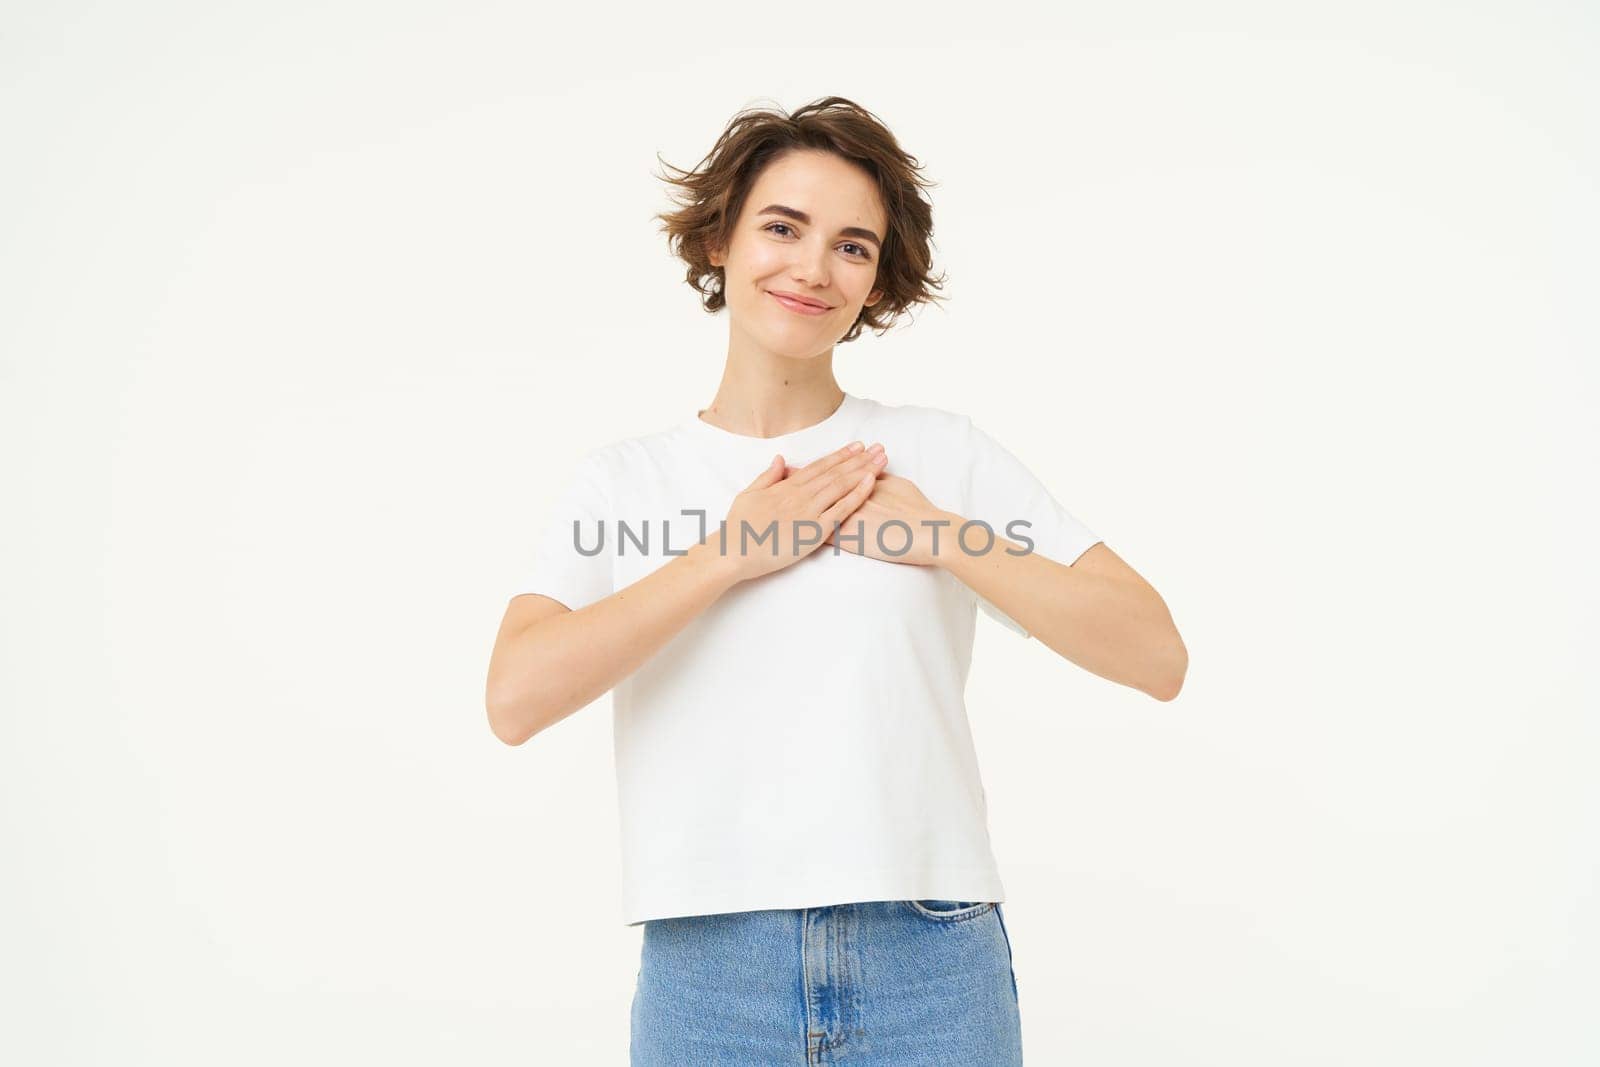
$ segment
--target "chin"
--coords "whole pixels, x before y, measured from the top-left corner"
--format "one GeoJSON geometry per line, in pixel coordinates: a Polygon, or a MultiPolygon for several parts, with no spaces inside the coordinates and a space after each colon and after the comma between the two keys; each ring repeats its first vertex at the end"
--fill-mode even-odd
{"type": "Polygon", "coordinates": [[[776,345],[770,349],[774,354],[783,358],[801,361],[805,361],[818,358],[826,353],[826,349],[819,350],[813,347],[808,346],[802,349],[795,349],[780,345],[776,345]]]}

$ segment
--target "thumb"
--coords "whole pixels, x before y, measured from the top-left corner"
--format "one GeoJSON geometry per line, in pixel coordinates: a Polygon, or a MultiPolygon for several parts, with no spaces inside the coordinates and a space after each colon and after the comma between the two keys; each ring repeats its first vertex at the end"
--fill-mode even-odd
{"type": "Polygon", "coordinates": [[[773,457],[764,471],[747,487],[747,491],[765,488],[773,484],[782,478],[786,467],[783,458],[780,454],[773,457]]]}

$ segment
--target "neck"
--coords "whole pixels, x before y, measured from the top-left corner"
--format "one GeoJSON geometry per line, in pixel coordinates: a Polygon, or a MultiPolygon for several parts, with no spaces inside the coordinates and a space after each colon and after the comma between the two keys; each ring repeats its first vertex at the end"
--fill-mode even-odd
{"type": "Polygon", "coordinates": [[[824,420],[839,407],[845,395],[832,372],[832,348],[810,358],[795,358],[773,354],[748,343],[736,344],[730,333],[730,346],[722,378],[710,404],[699,413],[703,421],[738,434],[762,437],[781,436],[824,420]]]}

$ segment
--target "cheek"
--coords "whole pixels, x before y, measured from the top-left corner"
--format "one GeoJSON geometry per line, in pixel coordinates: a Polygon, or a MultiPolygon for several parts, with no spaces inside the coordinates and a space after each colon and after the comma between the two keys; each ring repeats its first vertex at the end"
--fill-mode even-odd
{"type": "Polygon", "coordinates": [[[786,261],[780,249],[773,245],[757,243],[746,249],[741,262],[744,274],[757,281],[765,281],[780,274],[786,269],[786,261]]]}

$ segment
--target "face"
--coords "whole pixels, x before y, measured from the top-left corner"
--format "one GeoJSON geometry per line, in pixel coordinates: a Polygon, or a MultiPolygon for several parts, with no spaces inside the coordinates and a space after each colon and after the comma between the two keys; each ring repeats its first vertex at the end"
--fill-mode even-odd
{"type": "Polygon", "coordinates": [[[752,184],[728,247],[710,255],[711,264],[724,267],[724,293],[734,329],[775,354],[805,358],[825,353],[854,323],[861,309],[879,302],[883,292],[874,288],[887,220],[875,185],[865,172],[830,152],[794,150],[766,167],[752,184]]]}

